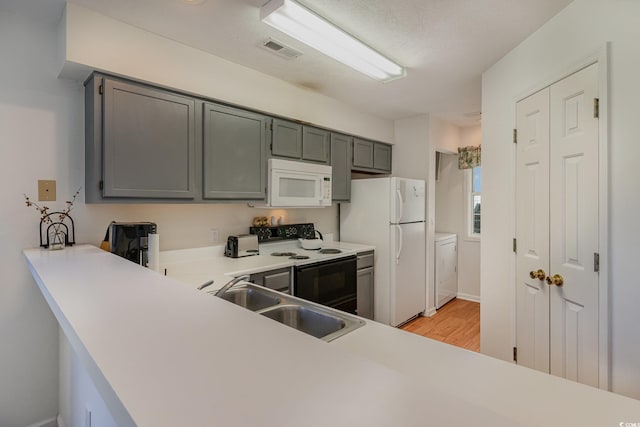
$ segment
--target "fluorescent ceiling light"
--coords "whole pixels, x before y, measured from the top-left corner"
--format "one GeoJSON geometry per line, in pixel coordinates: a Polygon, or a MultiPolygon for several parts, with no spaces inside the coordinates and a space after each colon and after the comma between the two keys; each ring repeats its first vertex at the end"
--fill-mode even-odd
{"type": "Polygon", "coordinates": [[[318,15],[292,0],[271,0],[261,8],[261,20],[271,26],[360,72],[378,80],[386,81],[406,76],[405,69],[358,40],[318,15]]]}

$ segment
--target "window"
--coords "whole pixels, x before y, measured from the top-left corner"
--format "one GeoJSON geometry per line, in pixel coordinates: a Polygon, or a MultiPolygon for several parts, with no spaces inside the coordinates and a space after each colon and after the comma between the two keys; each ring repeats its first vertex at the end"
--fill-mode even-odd
{"type": "Polygon", "coordinates": [[[481,166],[477,166],[472,169],[470,174],[469,197],[469,235],[473,237],[480,237],[481,233],[481,166]]]}

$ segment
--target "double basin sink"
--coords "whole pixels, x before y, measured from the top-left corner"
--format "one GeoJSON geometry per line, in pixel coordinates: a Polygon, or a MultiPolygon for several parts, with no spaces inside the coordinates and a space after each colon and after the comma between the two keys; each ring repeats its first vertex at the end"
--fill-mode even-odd
{"type": "Polygon", "coordinates": [[[365,321],[340,311],[274,291],[264,287],[248,283],[244,283],[235,286],[218,296],[223,299],[305,333],[328,342],[352,331],[364,325],[365,321]]]}

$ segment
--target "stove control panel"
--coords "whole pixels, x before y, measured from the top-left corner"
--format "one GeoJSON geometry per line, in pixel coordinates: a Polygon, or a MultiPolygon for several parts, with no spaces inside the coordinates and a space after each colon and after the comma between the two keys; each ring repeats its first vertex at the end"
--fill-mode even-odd
{"type": "Polygon", "coordinates": [[[306,223],[304,224],[293,224],[276,226],[256,227],[250,227],[249,233],[257,235],[259,243],[288,240],[292,240],[300,238],[314,238],[316,233],[313,223],[306,223]]]}

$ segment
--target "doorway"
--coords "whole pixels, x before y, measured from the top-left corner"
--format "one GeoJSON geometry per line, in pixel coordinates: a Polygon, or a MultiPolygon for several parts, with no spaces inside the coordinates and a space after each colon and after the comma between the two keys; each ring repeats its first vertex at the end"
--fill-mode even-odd
{"type": "MultiPolygon", "coordinates": [[[[435,182],[432,199],[434,207],[434,232],[433,244],[427,252],[434,267],[430,274],[433,286],[429,288],[430,299],[436,305],[431,317],[421,317],[404,326],[404,330],[479,352],[480,282],[480,185],[481,179],[480,168],[475,170],[476,192],[477,207],[474,221],[473,186],[474,174],[472,169],[459,169],[458,154],[447,151],[435,151],[435,171],[433,175],[435,182]]],[[[477,129],[474,135],[479,135],[481,130],[477,129]]]]}

